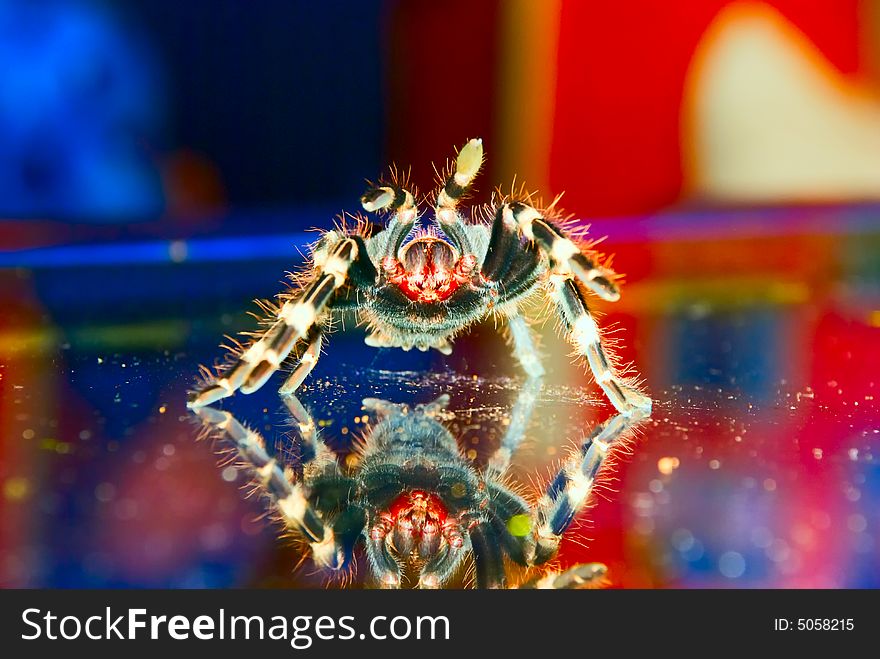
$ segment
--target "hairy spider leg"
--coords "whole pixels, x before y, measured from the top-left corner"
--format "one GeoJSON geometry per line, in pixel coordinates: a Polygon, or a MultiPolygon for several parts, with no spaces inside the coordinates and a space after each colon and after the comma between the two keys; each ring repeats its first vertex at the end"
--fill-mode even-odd
{"type": "Polygon", "coordinates": [[[387,211],[394,214],[393,220],[402,221],[412,220],[417,211],[414,197],[411,192],[397,185],[380,185],[369,188],[361,197],[362,208],[369,212],[378,212],[387,211]]]}
{"type": "Polygon", "coordinates": [[[503,544],[496,530],[490,521],[483,521],[472,526],[468,531],[476,572],[477,587],[481,589],[500,589],[506,587],[506,577],[503,554],[503,544]]]}
{"type": "Polygon", "coordinates": [[[503,298],[510,298],[522,292],[533,283],[534,279],[519,280],[524,267],[511,254],[517,253],[522,236],[546,254],[551,262],[552,295],[569,329],[570,338],[582,356],[586,356],[594,377],[618,412],[625,414],[649,412],[651,408],[651,399],[639,392],[634,382],[627,381],[615,372],[601,343],[599,330],[582,295],[572,280],[575,275],[591,290],[607,300],[619,299],[619,292],[613,281],[613,273],[601,267],[581,252],[573,241],[546,222],[534,208],[519,202],[502,205],[498,210],[492,227],[490,241],[483,267],[483,275],[486,282],[500,284],[504,281],[503,298]]]}
{"type": "Polygon", "coordinates": [[[265,446],[265,441],[259,433],[244,426],[229,412],[205,406],[194,409],[202,422],[220,432],[233,443],[240,459],[253,474],[257,484],[269,499],[285,525],[301,534],[310,544],[315,562],[319,565],[339,569],[345,562],[344,551],[336,541],[333,530],[325,524],[320,515],[310,504],[302,484],[294,483],[276,459],[268,455],[265,446]]]}
{"type": "MultiPolygon", "coordinates": [[[[499,210],[493,223],[486,254],[482,265],[481,274],[484,284],[497,292],[496,306],[502,307],[509,301],[516,300],[530,289],[536,281],[540,259],[536,248],[530,243],[522,244],[522,239],[514,222],[506,223],[499,210]]],[[[508,315],[508,325],[513,346],[513,354],[528,377],[538,378],[544,375],[545,371],[535,344],[533,333],[527,323],[517,310],[508,315]]]]}
{"type": "Polygon", "coordinates": [[[499,446],[489,459],[487,465],[487,473],[504,474],[509,467],[513,455],[525,437],[543,383],[541,377],[534,377],[527,380],[522,386],[510,415],[510,420],[499,446]]]}
{"type": "Polygon", "coordinates": [[[516,223],[523,236],[530,240],[534,240],[550,259],[555,273],[565,275],[572,273],[588,288],[599,297],[609,301],[619,301],[620,292],[613,279],[614,273],[583,254],[577,244],[564,234],[562,230],[555,227],[534,208],[522,202],[512,202],[501,206],[501,213],[516,223]]]}
{"type": "Polygon", "coordinates": [[[508,317],[508,324],[513,345],[513,353],[522,368],[530,379],[540,378],[546,373],[535,345],[534,336],[528,324],[521,315],[517,314],[508,317]]]}
{"type": "Polygon", "coordinates": [[[189,409],[197,409],[232,395],[237,391],[248,394],[258,390],[280,366],[290,353],[297,342],[319,326],[321,313],[330,305],[336,292],[347,282],[349,270],[362,251],[357,241],[347,237],[332,247],[325,261],[318,268],[317,273],[298,298],[285,301],[278,310],[277,319],[263,334],[246,349],[234,364],[213,383],[195,393],[188,403],[189,409]]]}
{"type": "Polygon", "coordinates": [[[483,163],[483,148],[481,139],[471,139],[458,153],[455,164],[455,169],[446,180],[437,195],[435,210],[435,216],[441,229],[452,241],[461,254],[471,254],[475,251],[465,230],[465,223],[461,216],[456,210],[459,202],[467,192],[478,173],[483,163]]]}
{"type": "MultiPolygon", "coordinates": [[[[547,487],[545,493],[534,507],[499,481],[490,463],[486,471],[486,485],[489,498],[488,515],[488,529],[481,529],[482,542],[494,542],[516,563],[528,567],[542,565],[556,555],[562,537],[578,513],[588,505],[597,473],[611,446],[637,427],[648,415],[642,414],[629,416],[618,414],[600,425],[583,441],[577,454],[566,461],[547,487]]],[[[550,571],[519,585],[524,588],[584,588],[599,585],[606,572],[605,565],[593,563],[576,565],[562,572],[550,571]]],[[[497,584],[502,577],[492,566],[492,553],[487,554],[489,565],[480,566],[479,539],[474,549],[478,570],[478,583],[497,584]]]]}
{"type": "Polygon", "coordinates": [[[650,414],[652,403],[651,399],[639,391],[635,382],[623,378],[616,371],[602,345],[598,326],[590,312],[583,294],[571,278],[552,276],[551,280],[553,288],[552,294],[569,330],[569,337],[579,354],[586,357],[593,376],[616,409],[625,416],[646,416],[650,414]]]}
{"type": "MultiPolygon", "coordinates": [[[[299,478],[309,471],[323,473],[326,477],[329,467],[336,476],[332,481],[335,486],[353,485],[352,479],[339,473],[337,456],[321,439],[312,416],[298,398],[292,393],[282,393],[281,398],[298,430],[297,438],[301,449],[298,471],[299,478]]],[[[341,511],[334,511],[332,519],[332,528],[337,547],[337,552],[342,558],[343,563],[335,567],[342,567],[351,563],[354,551],[366,524],[366,510],[361,506],[349,500],[341,511]]],[[[318,492],[315,501],[321,501],[320,491],[318,492]]],[[[312,491],[309,496],[314,497],[316,493],[312,491]]]]}
{"type": "Polygon", "coordinates": [[[493,474],[489,473],[486,483],[489,500],[488,513],[489,521],[499,544],[510,558],[519,565],[527,566],[531,565],[530,558],[533,554],[532,550],[533,540],[529,537],[532,527],[532,511],[528,503],[520,496],[498,481],[491,478],[493,474]]]}
{"type": "Polygon", "coordinates": [[[379,517],[371,527],[365,543],[366,554],[372,573],[376,578],[381,588],[386,589],[399,589],[401,585],[402,568],[391,552],[390,548],[391,538],[391,522],[385,518],[379,517]]]}
{"type": "Polygon", "coordinates": [[[597,426],[589,436],[584,439],[576,453],[565,461],[536,505],[533,522],[534,552],[529,558],[529,563],[535,565],[543,563],[555,556],[563,535],[568,529],[576,515],[586,507],[590,500],[597,474],[611,447],[646,418],[648,414],[617,415],[597,426]]]}
{"type": "Polygon", "coordinates": [[[453,575],[457,570],[463,558],[469,547],[462,532],[460,524],[454,520],[448,520],[443,528],[444,548],[430,561],[425,565],[420,574],[419,585],[420,589],[437,589],[442,587],[453,575]]]}
{"type": "Polygon", "coordinates": [[[583,589],[602,586],[608,570],[606,566],[600,563],[588,563],[584,564],[578,564],[561,572],[553,570],[531,579],[520,585],[519,589],[583,589]]]}
{"type": "Polygon", "coordinates": [[[320,356],[323,340],[323,331],[317,328],[310,339],[308,346],[301,356],[297,365],[291,374],[284,382],[279,390],[279,394],[284,398],[293,394],[312,371],[316,365],[320,356]]]}
{"type": "Polygon", "coordinates": [[[384,241],[385,247],[383,251],[386,256],[396,257],[405,240],[415,225],[418,215],[418,211],[414,196],[411,192],[397,185],[379,185],[369,189],[361,196],[361,204],[365,211],[377,213],[391,213],[391,218],[384,232],[380,233],[378,238],[384,241]]]}

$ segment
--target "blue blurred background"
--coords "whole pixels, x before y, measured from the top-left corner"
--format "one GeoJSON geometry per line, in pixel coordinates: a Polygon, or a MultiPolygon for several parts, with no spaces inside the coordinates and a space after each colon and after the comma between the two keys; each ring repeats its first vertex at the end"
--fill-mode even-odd
{"type": "Polygon", "coordinates": [[[140,1],[115,3],[39,0],[0,3],[0,98],[0,148],[4,154],[0,172],[0,212],[11,217],[54,218],[100,222],[142,220],[231,205],[277,206],[291,203],[325,202],[342,194],[356,195],[365,172],[376,172],[381,162],[380,6],[372,2],[324,4],[270,0],[257,11],[241,3],[198,1],[182,3],[140,1]]]}

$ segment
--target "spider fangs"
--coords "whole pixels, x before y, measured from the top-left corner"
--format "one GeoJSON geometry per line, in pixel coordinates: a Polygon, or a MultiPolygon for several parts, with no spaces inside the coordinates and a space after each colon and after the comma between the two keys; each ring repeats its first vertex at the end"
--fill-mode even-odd
{"type": "Polygon", "coordinates": [[[388,256],[382,259],[382,268],[389,283],[398,287],[409,300],[421,303],[434,303],[447,300],[463,285],[467,284],[472,278],[477,264],[477,257],[472,254],[460,255],[452,245],[436,237],[426,236],[416,238],[402,247],[400,258],[388,256]]]}

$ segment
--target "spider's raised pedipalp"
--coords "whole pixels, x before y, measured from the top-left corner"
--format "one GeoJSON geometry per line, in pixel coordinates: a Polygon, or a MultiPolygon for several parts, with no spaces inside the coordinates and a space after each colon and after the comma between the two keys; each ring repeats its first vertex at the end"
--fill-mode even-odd
{"type": "Polygon", "coordinates": [[[482,140],[475,139],[469,141],[460,151],[455,162],[455,168],[450,174],[437,194],[434,212],[439,226],[462,254],[473,254],[474,246],[466,229],[466,225],[463,219],[456,210],[459,203],[469,190],[481,167],[483,160],[482,140]]]}

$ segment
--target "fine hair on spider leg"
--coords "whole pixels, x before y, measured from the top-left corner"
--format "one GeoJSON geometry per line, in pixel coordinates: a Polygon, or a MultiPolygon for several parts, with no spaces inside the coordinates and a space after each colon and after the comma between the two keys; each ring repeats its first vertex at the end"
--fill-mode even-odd
{"type": "Polygon", "coordinates": [[[334,542],[332,529],[326,526],[311,505],[301,484],[293,483],[291,475],[275,458],[268,455],[264,439],[259,433],[241,424],[231,413],[206,406],[197,410],[197,415],[206,426],[215,429],[221,437],[231,441],[243,465],[251,471],[255,479],[255,484],[271,503],[273,509],[288,527],[295,529],[309,542],[316,560],[334,567],[340,563],[338,553],[332,550],[334,542]]]}
{"type": "MultiPolygon", "coordinates": [[[[606,446],[650,414],[652,404],[636,376],[619,365],[588,304],[590,294],[612,303],[620,297],[620,278],[585,236],[559,213],[558,198],[545,208],[522,188],[493,196],[490,205],[467,216],[461,210],[485,159],[483,141],[472,138],[461,147],[432,197],[421,198],[399,173],[368,186],[360,205],[369,218],[342,215],[337,224],[310,247],[304,268],[291,277],[292,287],[264,305],[259,330],[231,344],[229,361],[214,375],[203,370],[204,378],[189,395],[188,407],[205,422],[223,431],[254,471],[269,475],[268,497],[290,529],[306,536],[319,563],[334,566],[351,562],[352,549],[362,535],[372,575],[385,587],[401,587],[408,557],[418,555],[421,588],[442,587],[472,555],[478,586],[505,586],[504,559],[530,566],[546,562],[554,553],[559,539],[590,494],[606,446]],[[295,394],[317,366],[326,337],[349,312],[367,329],[365,343],[376,348],[452,352],[454,339],[475,324],[492,318],[508,332],[514,358],[528,378],[502,443],[483,471],[463,459],[450,433],[438,422],[444,402],[412,407],[366,400],[380,419],[362,445],[357,468],[338,464],[295,394]],[[535,510],[504,481],[509,464],[527,430],[544,369],[526,314],[534,301],[547,300],[546,315],[560,320],[565,336],[618,413],[587,443],[582,457],[557,476],[558,488],[548,492],[535,510]],[[252,395],[279,370],[290,370],[279,389],[299,437],[303,464],[301,474],[282,469],[274,459],[250,446],[263,440],[213,405],[239,392],[252,395]],[[436,471],[456,480],[462,487],[448,493],[429,477],[436,471]],[[418,470],[408,468],[414,454],[422,461],[418,470]],[[390,427],[402,434],[399,442],[390,440],[390,427]],[[539,516],[541,523],[522,524],[539,516]]],[[[591,580],[586,570],[558,574],[559,583],[575,584],[591,580]]]]}
{"type": "MultiPolygon", "coordinates": [[[[293,278],[293,289],[279,296],[277,304],[266,304],[263,328],[237,351],[233,363],[192,392],[188,405],[194,410],[240,392],[248,395],[262,387],[312,331],[328,331],[335,317],[351,311],[368,330],[365,343],[378,348],[433,349],[449,355],[455,338],[472,325],[500,314],[510,325],[516,359],[531,378],[544,371],[536,351],[530,347],[529,326],[520,319],[530,300],[544,296],[555,302],[551,312],[566,321],[569,338],[616,409],[623,414],[646,413],[652,404],[634,378],[626,378],[614,365],[587,304],[585,292],[613,302],[620,297],[619,278],[594,248],[598,241],[589,241],[557,208],[559,197],[543,210],[533,205],[537,201],[521,187],[493,197],[490,205],[467,220],[460,209],[484,162],[484,145],[481,139],[471,139],[464,144],[441,179],[430,210],[419,212],[424,203],[405,178],[393,172],[390,180],[371,184],[360,200],[364,212],[378,216],[377,222],[353,215],[353,225],[343,215],[338,225],[310,247],[306,268],[293,278]]],[[[286,380],[284,393],[293,393],[315,365],[320,351],[311,351],[296,378],[286,380]]]]}
{"type": "Polygon", "coordinates": [[[218,438],[232,443],[239,463],[251,473],[255,490],[263,495],[274,518],[285,528],[285,534],[305,542],[316,566],[339,571],[338,584],[352,578],[355,552],[362,545],[371,582],[382,588],[418,587],[431,590],[449,585],[464,569],[480,588],[532,587],[545,588],[576,588],[600,586],[601,566],[571,566],[561,569],[551,565],[561,541],[579,513],[587,508],[601,480],[600,469],[608,454],[621,451],[643,417],[619,414],[599,425],[579,443],[535,502],[531,502],[507,471],[527,431],[541,379],[533,379],[519,392],[497,451],[482,468],[465,456],[457,440],[442,423],[448,418],[449,395],[443,395],[431,402],[413,406],[372,398],[363,399],[363,409],[377,418],[354,447],[357,459],[343,461],[323,442],[307,409],[292,395],[283,399],[291,418],[294,439],[300,443],[299,470],[288,464],[282,451],[270,456],[261,434],[242,425],[231,413],[207,405],[196,410],[197,417],[218,438]],[[517,565],[529,571],[511,581],[511,568],[517,565]]]}

